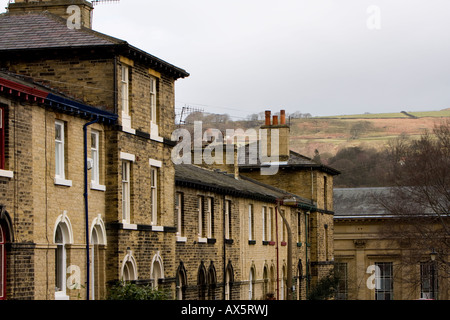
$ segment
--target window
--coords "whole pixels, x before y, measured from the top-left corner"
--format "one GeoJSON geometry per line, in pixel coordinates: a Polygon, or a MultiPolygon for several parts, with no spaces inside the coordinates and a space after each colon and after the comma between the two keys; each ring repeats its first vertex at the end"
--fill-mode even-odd
{"type": "Polygon", "coordinates": [[[150,183],[151,191],[151,224],[155,226],[158,225],[158,168],[152,167],[150,169],[151,179],[150,183]]]}
{"type": "Polygon", "coordinates": [[[157,90],[156,86],[157,80],[151,76],[150,81],[150,115],[151,119],[150,119],[152,124],[158,124],[157,115],[157,90]]]}
{"type": "Polygon", "coordinates": [[[66,125],[64,121],[56,120],[55,123],[55,184],[59,185],[68,186],[72,186],[72,181],[66,179],[66,170],[65,166],[66,158],[66,145],[65,141],[66,137],[66,125]]]}
{"type": "Polygon", "coordinates": [[[123,114],[129,116],[129,70],[128,66],[122,66],[121,71],[122,69],[121,80],[121,86],[122,102],[122,106],[123,114]]]}
{"type": "Polygon", "coordinates": [[[64,135],[65,130],[64,129],[64,122],[56,120],[55,125],[55,176],[62,179],[65,179],[65,167],[64,163],[65,159],[65,151],[64,153],[65,145],[64,147],[65,142],[64,135]]]}
{"type": "Polygon", "coordinates": [[[375,300],[393,300],[393,262],[380,262],[375,264],[379,272],[379,276],[377,280],[377,284],[375,292],[375,300]]]}
{"type": "Polygon", "coordinates": [[[124,259],[122,265],[122,274],[121,279],[124,281],[132,281],[137,280],[137,273],[136,262],[134,258],[130,249],[128,247],[127,252],[127,254],[124,259]]]}
{"type": "Polygon", "coordinates": [[[2,227],[1,223],[0,225],[0,300],[4,300],[5,299],[6,291],[6,259],[5,240],[5,236],[2,227]]]}
{"type": "Polygon", "coordinates": [[[151,274],[152,284],[153,288],[158,289],[159,283],[159,279],[163,279],[164,277],[164,266],[162,258],[159,252],[156,252],[158,253],[154,255],[151,267],[151,274]]]}
{"type": "Polygon", "coordinates": [[[299,211],[297,215],[297,243],[301,243],[301,223],[302,225],[301,216],[301,212],[299,211]]]}
{"type": "Polygon", "coordinates": [[[184,209],[184,197],[183,193],[177,192],[175,198],[175,206],[177,217],[177,240],[180,241],[186,241],[185,237],[183,240],[184,234],[184,209]]]}
{"type": "Polygon", "coordinates": [[[255,274],[255,268],[253,267],[251,267],[249,275],[249,300],[253,300],[255,297],[255,283],[256,279],[255,274]]]}
{"type": "Polygon", "coordinates": [[[100,132],[92,129],[91,134],[91,157],[92,161],[91,178],[91,188],[97,190],[105,191],[106,190],[105,186],[101,185],[100,184],[100,132]]]}
{"type": "Polygon", "coordinates": [[[421,279],[421,293],[420,298],[425,299],[437,299],[438,285],[438,278],[434,262],[424,262],[426,263],[421,263],[420,267],[421,279]]]}
{"type": "Polygon", "coordinates": [[[231,202],[230,200],[226,200],[225,203],[225,238],[227,239],[231,239],[231,202]]]}
{"type": "Polygon", "coordinates": [[[336,300],[347,300],[348,298],[348,280],[347,263],[342,263],[337,262],[335,265],[335,269],[338,276],[338,284],[336,292],[336,300]]]}
{"type": "Polygon", "coordinates": [[[198,232],[199,242],[206,242],[206,231],[204,203],[204,197],[202,196],[198,196],[198,232]]]}
{"type": "Polygon", "coordinates": [[[92,173],[91,177],[92,179],[92,183],[99,185],[99,175],[100,177],[99,168],[99,132],[97,131],[92,130],[91,133],[91,157],[93,162],[92,167],[92,173]]]}
{"type": "Polygon", "coordinates": [[[275,238],[273,232],[274,234],[274,211],[272,207],[270,207],[269,210],[267,218],[268,218],[267,224],[268,232],[268,239],[269,241],[273,241],[275,238]]]}
{"type": "Polygon", "coordinates": [[[267,225],[267,209],[264,205],[262,208],[262,213],[263,233],[262,235],[263,241],[267,241],[267,234],[268,230],[267,225]]]}
{"type": "Polygon", "coordinates": [[[122,164],[122,219],[124,223],[130,223],[130,172],[131,162],[129,161],[123,161],[122,164]]]}
{"type": "Polygon", "coordinates": [[[249,240],[255,240],[254,225],[254,219],[253,204],[249,204],[248,210],[248,214],[249,234],[249,240]]]}
{"type": "Polygon", "coordinates": [[[66,281],[67,259],[66,244],[70,243],[70,237],[67,223],[60,221],[57,226],[55,232],[54,242],[57,246],[55,250],[55,299],[61,299],[63,300],[68,299],[68,295],[66,293],[66,281]]]}
{"type": "Polygon", "coordinates": [[[323,181],[323,194],[324,200],[323,198],[324,204],[324,209],[327,210],[328,208],[328,187],[327,178],[328,177],[324,176],[323,181]]]}
{"type": "Polygon", "coordinates": [[[207,198],[206,216],[207,222],[206,220],[207,226],[207,238],[214,238],[214,198],[210,197],[207,198]]]}
{"type": "Polygon", "coordinates": [[[0,169],[5,169],[5,107],[1,106],[0,107],[0,169]]]}

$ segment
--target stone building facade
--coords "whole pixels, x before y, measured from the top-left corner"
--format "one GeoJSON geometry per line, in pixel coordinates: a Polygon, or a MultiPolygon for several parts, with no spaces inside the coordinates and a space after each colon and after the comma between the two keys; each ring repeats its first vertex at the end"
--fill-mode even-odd
{"type": "Polygon", "coordinates": [[[3,276],[0,282],[0,299],[105,299],[109,285],[121,279],[170,290],[177,299],[263,299],[269,292],[279,299],[288,298],[305,299],[309,287],[329,269],[333,260],[333,231],[332,178],[338,172],[289,150],[289,127],[282,121],[281,159],[285,162],[275,177],[259,175],[260,166],[230,166],[221,171],[213,166],[175,165],[170,158],[175,142],[170,140],[174,128],[174,90],[176,80],[190,76],[186,71],[136,48],[124,41],[90,30],[92,5],[87,1],[51,0],[45,1],[19,1],[9,4],[8,13],[0,15],[0,106],[2,124],[0,140],[3,144],[0,173],[0,264],[3,276]],[[81,27],[72,29],[66,22],[67,12],[60,9],[74,4],[81,8],[81,27]],[[291,229],[293,244],[288,246],[288,234],[280,213],[284,213],[291,229]],[[292,290],[288,290],[288,271],[292,267],[292,290]],[[282,199],[295,199],[293,204],[283,204],[282,199]]]}
{"type": "MultiPolygon", "coordinates": [[[[427,299],[448,300],[450,291],[449,280],[448,256],[444,241],[440,238],[432,241],[437,245],[440,241],[441,251],[438,247],[434,248],[441,256],[432,261],[431,253],[434,249],[426,245],[428,239],[415,225],[414,219],[418,216],[402,217],[393,215],[380,205],[380,199],[390,199],[390,188],[338,188],[334,191],[335,203],[335,262],[341,278],[336,298],[344,300],[410,300],[427,299]]],[[[427,217],[423,213],[419,220],[423,227],[429,228],[438,234],[440,223],[431,216],[427,217]]]]}

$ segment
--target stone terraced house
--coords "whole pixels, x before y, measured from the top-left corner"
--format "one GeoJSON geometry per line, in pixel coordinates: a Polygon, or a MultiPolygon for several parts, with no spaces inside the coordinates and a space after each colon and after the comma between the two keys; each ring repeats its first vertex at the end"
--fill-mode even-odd
{"type": "Polygon", "coordinates": [[[174,164],[171,157],[175,142],[170,139],[175,128],[174,91],[176,81],[189,76],[188,72],[120,40],[91,30],[92,3],[82,0],[37,1],[16,1],[8,5],[8,12],[0,15],[0,208],[0,299],[52,300],[57,299],[106,299],[109,285],[119,280],[130,281],[169,290],[175,299],[264,299],[270,292],[278,299],[305,299],[309,288],[329,270],[333,263],[333,176],[340,173],[289,150],[289,128],[284,121],[271,123],[270,114],[263,129],[280,129],[280,167],[276,176],[260,175],[263,164],[222,167],[206,165],[174,164]],[[68,5],[76,5],[80,10],[80,26],[68,25],[68,5]]]}

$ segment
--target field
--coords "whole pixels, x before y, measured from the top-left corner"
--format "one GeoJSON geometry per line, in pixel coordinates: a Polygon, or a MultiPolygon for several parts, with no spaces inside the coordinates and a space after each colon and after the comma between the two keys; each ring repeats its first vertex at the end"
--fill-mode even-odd
{"type": "Polygon", "coordinates": [[[431,131],[435,125],[446,119],[450,119],[450,109],[438,111],[397,113],[368,114],[325,117],[318,117],[306,119],[290,119],[291,126],[290,139],[291,149],[310,157],[314,156],[315,150],[319,151],[321,155],[326,156],[334,155],[339,149],[351,146],[357,146],[372,147],[378,149],[385,147],[391,139],[398,137],[403,134],[411,138],[417,138],[427,130],[431,131]]]}

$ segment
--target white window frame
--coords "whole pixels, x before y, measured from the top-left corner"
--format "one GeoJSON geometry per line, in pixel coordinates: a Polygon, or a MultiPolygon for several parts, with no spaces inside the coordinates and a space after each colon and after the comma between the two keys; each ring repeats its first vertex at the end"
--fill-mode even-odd
{"type": "Polygon", "coordinates": [[[128,160],[123,160],[122,163],[122,220],[124,224],[130,224],[131,203],[130,202],[131,197],[130,196],[131,188],[130,184],[131,170],[131,164],[132,162],[128,160]]]}
{"type": "Polygon", "coordinates": [[[214,198],[212,197],[207,197],[206,208],[206,220],[207,231],[206,235],[209,239],[213,238],[214,233],[213,226],[214,203],[214,198]]]}
{"type": "Polygon", "coordinates": [[[207,238],[203,236],[203,214],[204,206],[203,199],[204,201],[204,196],[200,195],[197,197],[198,205],[198,242],[201,243],[205,243],[207,242],[207,238]]]}
{"type": "Polygon", "coordinates": [[[263,224],[262,233],[262,237],[263,241],[267,241],[267,237],[266,232],[267,234],[267,208],[266,206],[262,206],[262,226],[263,224]]]}
{"type": "Polygon", "coordinates": [[[150,120],[152,124],[158,124],[157,111],[157,79],[153,77],[150,77],[150,120]]]}
{"type": "Polygon", "coordinates": [[[66,179],[65,170],[65,122],[61,120],[55,120],[55,174],[54,183],[57,185],[68,186],[72,186],[72,181],[66,179]],[[56,132],[58,126],[59,128],[60,132],[60,136],[59,140],[56,136],[56,132]]]}
{"type": "Polygon", "coordinates": [[[225,239],[230,239],[231,234],[230,230],[231,214],[231,200],[225,200],[225,239]]]}
{"type": "Polygon", "coordinates": [[[177,191],[176,196],[175,207],[177,215],[177,228],[176,241],[179,242],[186,242],[188,238],[184,236],[184,232],[183,219],[182,214],[183,216],[183,201],[184,201],[183,197],[183,193],[177,191]]]}
{"type": "Polygon", "coordinates": [[[121,70],[121,90],[122,100],[121,98],[122,104],[122,130],[129,133],[134,134],[137,132],[131,128],[131,124],[130,103],[130,97],[129,90],[130,92],[129,81],[130,67],[126,65],[122,65],[121,70]]]}
{"type": "Polygon", "coordinates": [[[268,218],[267,225],[268,241],[272,241],[274,240],[272,226],[273,228],[273,211],[274,211],[272,207],[269,207],[268,209],[267,220],[268,218]]]}
{"type": "Polygon", "coordinates": [[[249,219],[248,224],[249,222],[249,240],[255,240],[254,227],[254,209],[253,204],[249,204],[248,211],[248,215],[249,219]]]}
{"type": "Polygon", "coordinates": [[[122,104],[122,113],[129,116],[129,67],[125,65],[122,65],[121,70],[121,84],[122,104]]]}
{"type": "Polygon", "coordinates": [[[158,179],[159,171],[157,167],[151,166],[150,169],[150,184],[151,192],[150,190],[151,208],[151,225],[154,226],[158,225],[158,179]]]}
{"type": "Polygon", "coordinates": [[[91,177],[91,189],[102,191],[106,191],[106,187],[100,184],[100,131],[95,130],[91,130],[91,158],[92,162],[91,177]]]}

